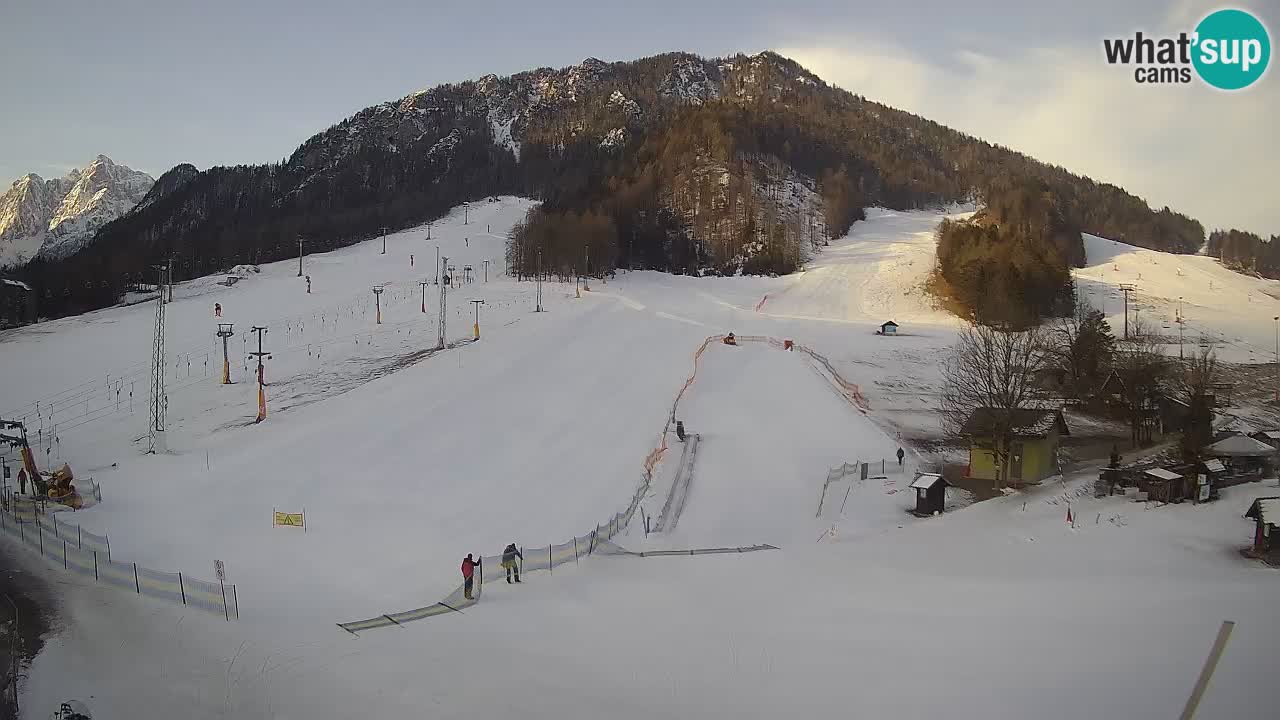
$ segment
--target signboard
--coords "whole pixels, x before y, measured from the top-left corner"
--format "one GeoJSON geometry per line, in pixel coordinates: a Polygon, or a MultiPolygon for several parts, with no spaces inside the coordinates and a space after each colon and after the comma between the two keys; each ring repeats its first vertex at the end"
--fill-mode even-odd
{"type": "Polygon", "coordinates": [[[1199,488],[1198,489],[1198,501],[1202,502],[1209,500],[1211,486],[1206,475],[1198,475],[1199,488]]]}
{"type": "Polygon", "coordinates": [[[305,529],[305,520],[303,512],[293,513],[273,511],[273,526],[299,527],[305,529]]]}
{"type": "Polygon", "coordinates": [[[225,582],[225,569],[223,561],[219,560],[215,560],[214,563],[216,576],[219,582],[225,582]]]}

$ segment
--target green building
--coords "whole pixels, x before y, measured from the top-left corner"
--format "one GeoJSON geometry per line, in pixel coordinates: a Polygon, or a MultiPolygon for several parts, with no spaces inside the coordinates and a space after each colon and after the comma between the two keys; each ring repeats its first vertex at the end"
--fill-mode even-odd
{"type": "MultiPolygon", "coordinates": [[[[1035,483],[1059,472],[1057,459],[1060,437],[1070,435],[1061,410],[1019,409],[1012,412],[1008,423],[1013,429],[1008,475],[1003,482],[1012,485],[1035,483]]],[[[962,430],[970,442],[968,477],[993,481],[997,480],[997,465],[993,449],[993,432],[1001,413],[989,408],[979,408],[967,419],[962,430]]]]}

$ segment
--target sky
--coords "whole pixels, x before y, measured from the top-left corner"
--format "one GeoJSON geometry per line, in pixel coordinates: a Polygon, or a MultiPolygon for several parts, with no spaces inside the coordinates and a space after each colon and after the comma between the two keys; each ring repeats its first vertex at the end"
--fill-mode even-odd
{"type": "MultiPolygon", "coordinates": [[[[1207,228],[1234,227],[1265,235],[1280,234],[1280,212],[1275,181],[1280,152],[1280,72],[1274,68],[1249,90],[1227,94],[1199,84],[1142,86],[1134,82],[1131,69],[1106,65],[1102,39],[1192,30],[1200,18],[1223,5],[1201,0],[1077,0],[1066,4],[1003,0],[864,2],[857,0],[626,1],[458,2],[283,0],[192,2],[181,0],[9,0],[0,16],[0,184],[32,171],[49,178],[87,164],[99,153],[156,176],[181,161],[200,167],[280,161],[311,135],[366,107],[444,82],[575,64],[588,57],[621,61],[679,49],[711,57],[773,49],[800,62],[832,84],[1123,188],[1159,207],[1167,205],[1201,220],[1207,228]]],[[[1233,0],[1230,6],[1250,10],[1268,26],[1274,47],[1280,31],[1280,0],[1233,0]]]]}

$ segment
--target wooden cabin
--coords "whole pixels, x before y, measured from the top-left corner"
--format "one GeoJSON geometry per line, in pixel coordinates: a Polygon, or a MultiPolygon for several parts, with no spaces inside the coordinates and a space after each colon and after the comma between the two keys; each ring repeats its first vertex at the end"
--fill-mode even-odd
{"type": "Polygon", "coordinates": [[[1255,529],[1254,542],[1249,554],[1273,565],[1280,565],[1280,497],[1264,497],[1255,500],[1245,516],[1255,520],[1255,529]]]}
{"type": "Polygon", "coordinates": [[[916,493],[916,506],[913,512],[919,516],[928,516],[944,512],[947,483],[940,474],[932,473],[922,473],[917,476],[910,486],[916,493]]]}
{"type": "MultiPolygon", "coordinates": [[[[1060,437],[1070,434],[1061,410],[1020,409],[1013,412],[1011,422],[1014,428],[1008,477],[1004,480],[1011,485],[1037,482],[1058,473],[1057,457],[1060,437]]],[[[993,430],[996,412],[988,408],[982,408],[975,411],[963,425],[962,432],[970,438],[969,477],[995,481],[998,469],[993,448],[993,430]]]]}

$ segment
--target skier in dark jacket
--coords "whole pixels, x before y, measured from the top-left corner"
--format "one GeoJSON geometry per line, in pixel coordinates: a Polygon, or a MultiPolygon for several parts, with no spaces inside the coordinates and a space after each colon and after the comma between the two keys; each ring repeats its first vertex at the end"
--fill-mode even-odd
{"type": "Polygon", "coordinates": [[[905,455],[903,448],[899,447],[897,450],[896,454],[899,466],[902,467],[905,455]]]}
{"type": "Polygon", "coordinates": [[[474,600],[472,593],[474,577],[475,571],[482,566],[481,559],[473,559],[473,555],[469,553],[463,561],[461,566],[461,570],[464,578],[464,596],[466,600],[474,600]]]}
{"type": "Polygon", "coordinates": [[[510,585],[514,574],[514,582],[520,583],[520,566],[517,557],[521,563],[523,559],[521,552],[513,542],[504,549],[502,559],[502,565],[506,570],[506,580],[510,585]]]}

